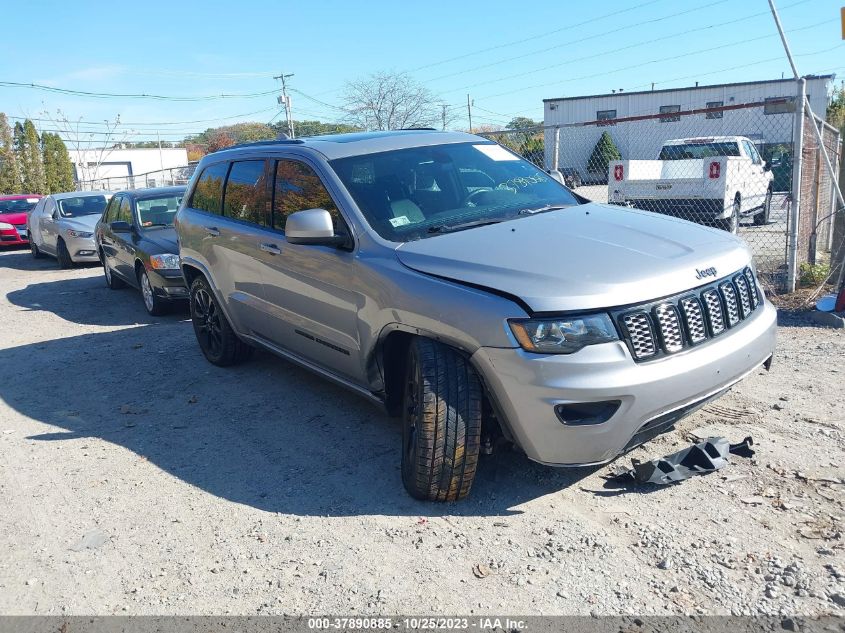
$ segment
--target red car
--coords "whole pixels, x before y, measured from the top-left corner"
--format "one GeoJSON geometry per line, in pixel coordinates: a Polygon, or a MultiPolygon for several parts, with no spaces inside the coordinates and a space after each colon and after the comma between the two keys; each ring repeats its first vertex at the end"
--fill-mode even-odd
{"type": "Polygon", "coordinates": [[[27,215],[36,205],[42,196],[38,194],[21,194],[19,195],[0,195],[0,247],[13,246],[28,246],[27,227],[27,215]]]}

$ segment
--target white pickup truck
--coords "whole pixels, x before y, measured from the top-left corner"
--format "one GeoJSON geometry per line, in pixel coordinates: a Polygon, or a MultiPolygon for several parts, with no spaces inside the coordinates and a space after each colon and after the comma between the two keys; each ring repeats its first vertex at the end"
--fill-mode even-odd
{"type": "Polygon", "coordinates": [[[754,225],[768,224],[772,197],[772,175],[770,165],[764,161],[751,140],[740,136],[717,136],[710,137],[667,140],[661,149],[658,160],[619,160],[610,162],[608,170],[609,202],[674,216],[705,224],[713,224],[733,233],[737,233],[740,217],[753,216],[754,225]]]}

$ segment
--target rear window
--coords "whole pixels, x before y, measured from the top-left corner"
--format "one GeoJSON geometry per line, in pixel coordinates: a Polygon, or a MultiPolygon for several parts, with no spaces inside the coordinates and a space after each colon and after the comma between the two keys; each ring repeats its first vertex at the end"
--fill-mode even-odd
{"type": "Polygon", "coordinates": [[[27,212],[31,210],[36,206],[38,199],[24,199],[4,200],[0,200],[0,214],[10,213],[16,213],[27,212]]]}
{"type": "Polygon", "coordinates": [[[661,150],[659,160],[676,160],[697,159],[720,156],[731,157],[741,156],[737,142],[714,142],[712,143],[689,143],[664,146],[661,150]]]}
{"type": "Polygon", "coordinates": [[[192,208],[206,211],[217,214],[221,214],[223,185],[228,169],[230,163],[222,162],[210,166],[204,169],[199,179],[193,192],[190,204],[192,208]]]}

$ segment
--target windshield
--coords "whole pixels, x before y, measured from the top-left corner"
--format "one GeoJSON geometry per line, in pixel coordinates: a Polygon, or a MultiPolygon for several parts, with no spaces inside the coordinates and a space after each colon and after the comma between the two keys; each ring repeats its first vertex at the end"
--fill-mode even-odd
{"type": "Polygon", "coordinates": [[[94,195],[92,196],[81,196],[61,199],[57,201],[58,206],[62,217],[70,218],[91,215],[100,214],[104,211],[107,201],[106,195],[94,195]]]}
{"type": "Polygon", "coordinates": [[[175,216],[183,197],[182,193],[158,197],[137,200],[136,204],[138,216],[138,223],[142,227],[172,226],[175,216]]]}
{"type": "Polygon", "coordinates": [[[0,214],[6,214],[27,212],[31,210],[36,206],[38,199],[31,199],[0,200],[0,214]]]}
{"type": "Polygon", "coordinates": [[[720,156],[728,157],[732,156],[736,157],[741,156],[737,142],[715,142],[709,143],[699,142],[674,145],[666,145],[661,150],[659,160],[674,160],[697,159],[720,156]]]}
{"type": "Polygon", "coordinates": [[[385,239],[401,242],[425,238],[438,233],[515,218],[522,214],[552,210],[562,206],[578,205],[578,201],[571,192],[533,165],[494,143],[463,143],[412,148],[332,160],[330,163],[374,230],[385,239]]]}

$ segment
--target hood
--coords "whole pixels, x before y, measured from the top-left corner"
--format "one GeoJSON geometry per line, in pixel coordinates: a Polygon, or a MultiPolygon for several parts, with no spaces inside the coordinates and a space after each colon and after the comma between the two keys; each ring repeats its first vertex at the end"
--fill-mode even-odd
{"type": "Polygon", "coordinates": [[[101,215],[94,214],[68,218],[62,218],[61,223],[63,228],[84,231],[89,231],[93,232],[96,224],[101,219],[101,215]]]}
{"type": "Polygon", "coordinates": [[[3,222],[15,225],[25,225],[27,222],[27,212],[16,212],[12,213],[0,213],[0,222],[3,222]]]}
{"type": "Polygon", "coordinates": [[[176,232],[174,228],[157,228],[152,230],[148,229],[143,232],[143,236],[145,243],[145,250],[150,254],[162,254],[166,253],[173,254],[178,254],[178,249],[176,232]]]}
{"type": "Polygon", "coordinates": [[[502,292],[520,298],[534,313],[609,308],[648,301],[694,288],[739,270],[750,262],[750,253],[744,242],[728,233],[675,218],[623,207],[592,203],[406,243],[397,248],[396,253],[402,264],[417,271],[502,292]],[[697,277],[698,271],[715,267],[715,276],[697,277]]]}

